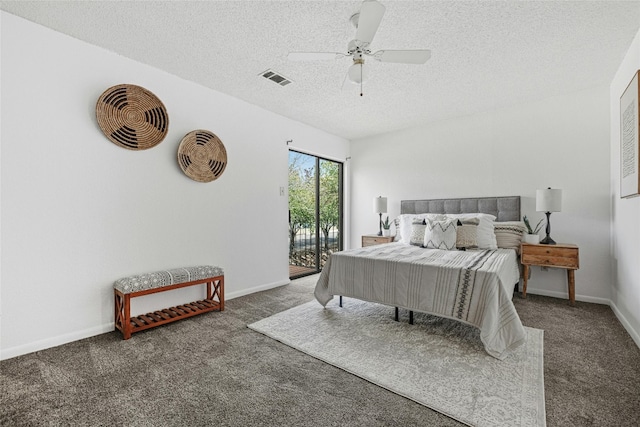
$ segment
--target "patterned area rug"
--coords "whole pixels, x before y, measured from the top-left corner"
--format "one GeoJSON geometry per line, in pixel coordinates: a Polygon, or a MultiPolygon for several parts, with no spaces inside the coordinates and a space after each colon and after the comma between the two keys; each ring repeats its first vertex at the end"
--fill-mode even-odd
{"type": "Polygon", "coordinates": [[[252,329],[285,344],[471,426],[546,426],[545,415],[543,369],[543,330],[525,327],[527,342],[501,362],[485,352],[477,329],[448,319],[416,313],[415,324],[394,321],[392,307],[346,298],[341,309],[335,300],[330,302],[325,310],[317,301],[311,301],[247,326],[252,329]]]}

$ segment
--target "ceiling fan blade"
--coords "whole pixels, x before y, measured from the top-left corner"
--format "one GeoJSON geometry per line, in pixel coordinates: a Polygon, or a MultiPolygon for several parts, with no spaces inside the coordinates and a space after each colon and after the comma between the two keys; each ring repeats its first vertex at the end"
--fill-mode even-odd
{"type": "Polygon", "coordinates": [[[424,64],[431,58],[431,50],[380,50],[371,55],[377,60],[382,62],[416,64],[424,64]]]}
{"type": "Polygon", "coordinates": [[[288,60],[293,61],[305,61],[328,60],[333,60],[342,58],[347,55],[341,53],[327,52],[289,52],[288,56],[288,60]]]}
{"type": "Polygon", "coordinates": [[[359,13],[356,36],[355,38],[363,43],[370,44],[376,33],[385,11],[385,7],[380,3],[374,0],[364,0],[359,13]]]}
{"type": "Polygon", "coordinates": [[[342,91],[347,90],[349,87],[348,81],[349,83],[348,76],[348,72],[346,72],[344,78],[342,82],[341,89],[342,91]]]}

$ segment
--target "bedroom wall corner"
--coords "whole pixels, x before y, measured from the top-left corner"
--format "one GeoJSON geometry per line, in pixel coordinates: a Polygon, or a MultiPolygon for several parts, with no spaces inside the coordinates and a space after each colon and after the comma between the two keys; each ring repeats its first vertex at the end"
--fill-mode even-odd
{"type": "MultiPolygon", "coordinates": [[[[261,108],[1,11],[2,112],[0,185],[1,189],[0,212],[2,235],[0,259],[0,360],[106,332],[114,323],[113,281],[123,276],[190,265],[213,264],[225,268],[225,293],[229,298],[288,283],[288,199],[278,189],[287,186],[288,139],[302,141],[313,150],[331,157],[347,157],[349,141],[265,110],[261,108]],[[100,132],[95,115],[96,100],[105,89],[120,83],[139,84],[154,93],[166,106],[169,117],[169,133],[159,145],[144,151],[124,150],[111,142],[100,132]],[[209,129],[223,141],[228,154],[228,167],[215,182],[198,183],[185,176],[177,164],[177,148],[183,136],[194,129],[209,129]]],[[[187,288],[141,298],[132,315],[201,298],[204,290],[187,288]]]]}
{"type": "Polygon", "coordinates": [[[640,203],[640,197],[620,199],[620,98],[633,76],[640,68],[640,30],[636,35],[610,86],[610,103],[611,125],[610,129],[611,173],[611,188],[610,203],[612,214],[611,230],[612,238],[611,242],[612,286],[611,304],[614,311],[636,343],[640,348],[640,261],[640,203]]]}

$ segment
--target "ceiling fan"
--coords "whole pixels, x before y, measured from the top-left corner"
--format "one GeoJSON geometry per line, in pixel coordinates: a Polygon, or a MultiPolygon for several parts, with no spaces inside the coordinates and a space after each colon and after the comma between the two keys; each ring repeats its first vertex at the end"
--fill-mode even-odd
{"type": "Polygon", "coordinates": [[[371,57],[376,60],[382,62],[413,64],[424,64],[431,56],[430,50],[423,49],[419,50],[380,50],[372,53],[369,47],[377,31],[385,11],[385,7],[376,0],[364,0],[359,11],[350,17],[350,21],[356,28],[356,34],[355,39],[348,42],[347,53],[331,52],[289,52],[288,60],[295,61],[334,60],[349,56],[354,60],[345,77],[345,82],[347,78],[352,82],[360,85],[360,96],[362,96],[362,83],[367,79],[367,67],[365,67],[365,57],[371,57]]]}

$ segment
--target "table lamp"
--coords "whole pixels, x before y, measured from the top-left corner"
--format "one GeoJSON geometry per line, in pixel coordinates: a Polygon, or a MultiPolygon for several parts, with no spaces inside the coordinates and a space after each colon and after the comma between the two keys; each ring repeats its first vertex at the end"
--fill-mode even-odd
{"type": "Polygon", "coordinates": [[[560,212],[562,203],[562,189],[553,189],[549,188],[536,191],[536,211],[545,212],[547,218],[546,237],[540,241],[540,244],[548,244],[552,245],[557,243],[550,237],[551,226],[550,228],[550,218],[551,212],[560,212]]]}
{"type": "Polygon", "coordinates": [[[382,236],[382,219],[381,221],[382,213],[387,213],[387,198],[385,197],[380,196],[375,198],[374,199],[373,203],[374,213],[379,213],[379,229],[378,236],[382,236]]]}

